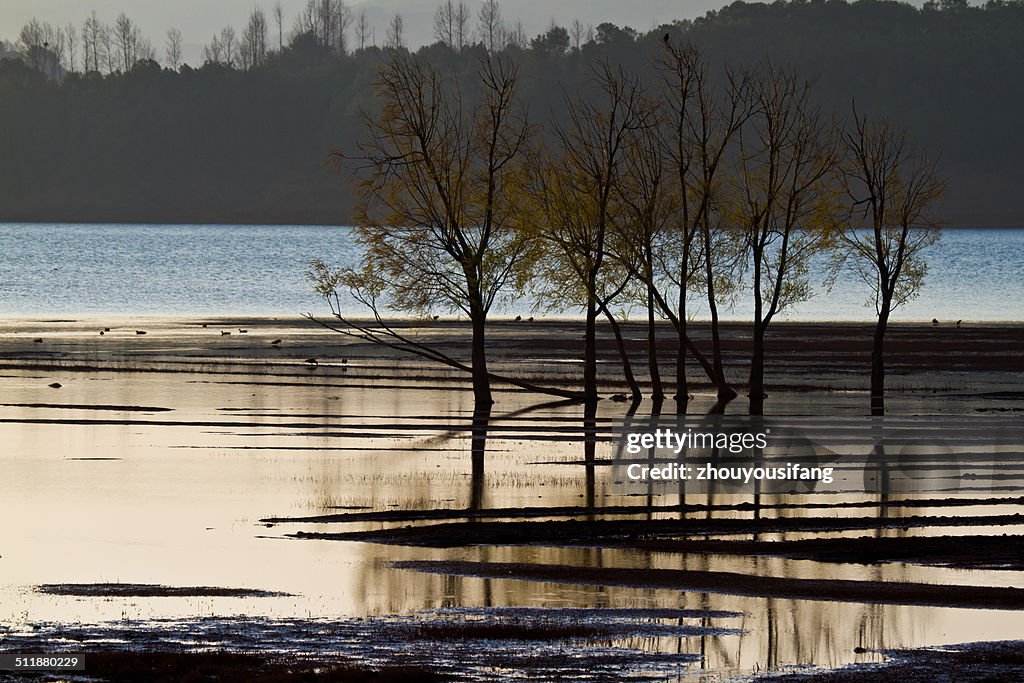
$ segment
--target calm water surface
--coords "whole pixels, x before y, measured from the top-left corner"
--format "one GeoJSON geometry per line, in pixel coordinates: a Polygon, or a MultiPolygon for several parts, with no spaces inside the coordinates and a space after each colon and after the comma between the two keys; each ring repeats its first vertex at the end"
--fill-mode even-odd
{"type": "MultiPolygon", "coordinates": [[[[335,265],[354,265],[359,253],[347,227],[289,226],[0,224],[0,314],[22,316],[79,316],[90,314],[149,315],[241,314],[292,316],[325,308],[304,277],[309,258],[320,257],[335,265]]],[[[946,230],[940,243],[930,251],[928,282],[920,297],[897,313],[896,320],[1024,320],[1024,229],[1005,230],[946,230]]],[[[869,320],[874,310],[864,305],[870,292],[851,277],[844,278],[828,295],[821,285],[826,273],[821,262],[812,279],[818,291],[813,299],[795,308],[788,317],[793,320],[869,320]]],[[[745,305],[725,312],[726,317],[747,318],[745,305]]],[[[695,315],[702,315],[697,301],[695,315]]],[[[522,313],[523,302],[514,309],[522,313]]]]}
{"type": "MultiPolygon", "coordinates": [[[[580,407],[528,409],[528,398],[505,395],[491,418],[483,467],[474,468],[471,455],[471,397],[467,391],[357,386],[341,381],[235,375],[35,371],[10,369],[0,375],[0,443],[4,444],[0,465],[0,626],[17,630],[42,622],[81,624],[211,616],[322,618],[398,614],[456,606],[679,607],[743,612],[729,625],[745,632],[705,638],[641,638],[629,645],[647,651],[704,652],[706,669],[742,672],[792,664],[840,665],[878,655],[855,655],[854,648],[917,646],[1024,636],[1024,612],[888,606],[427,575],[386,567],[388,560],[446,559],[736,571],[755,575],[1024,586],[1024,573],[959,570],[891,564],[864,566],[765,558],[682,555],[615,550],[516,547],[439,550],[285,538],[291,531],[341,531],[340,525],[290,524],[266,527],[260,517],[324,514],[353,507],[420,509],[523,506],[577,506],[592,497],[596,505],[639,503],[614,493],[609,469],[598,467],[594,477],[584,477],[582,443],[558,438],[557,427],[581,426],[580,407]],[[282,598],[151,598],[73,599],[37,594],[34,585],[66,582],[126,582],[245,587],[292,593],[282,598]],[[124,411],[115,406],[164,407],[166,412],[124,411]],[[47,386],[57,372],[64,385],[58,395],[47,386]]],[[[608,403],[598,417],[612,417],[622,408],[608,403]]],[[[609,458],[610,444],[597,444],[597,459],[609,458]]],[[[981,533],[1019,533],[1016,527],[1002,527],[981,533]]]]}

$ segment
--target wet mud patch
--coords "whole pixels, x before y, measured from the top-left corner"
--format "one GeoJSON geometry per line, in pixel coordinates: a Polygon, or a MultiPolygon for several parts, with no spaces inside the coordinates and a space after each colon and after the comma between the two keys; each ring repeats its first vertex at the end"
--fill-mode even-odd
{"type": "Polygon", "coordinates": [[[4,649],[18,652],[85,653],[87,666],[96,647],[129,665],[148,657],[178,668],[191,655],[208,655],[207,666],[238,666],[239,676],[224,668],[205,678],[108,678],[100,680],[171,682],[184,680],[269,681],[487,681],[512,679],[554,683],[558,681],[670,681],[700,664],[700,655],[683,651],[664,653],[645,651],[640,646],[649,636],[694,639],[693,650],[699,650],[700,638],[738,634],[739,630],[708,625],[709,619],[722,613],[688,610],[569,610],[514,607],[421,612],[415,615],[341,619],[299,619],[211,618],[74,625],[51,622],[35,623],[5,634],[4,649]],[[340,672],[338,678],[246,678],[247,667],[259,672],[268,663],[278,672],[298,662],[340,672]],[[214,657],[235,654],[256,658],[251,661],[226,659],[219,662],[214,657]],[[372,678],[350,678],[345,676],[376,672],[372,678]]]}
{"type": "MultiPolygon", "coordinates": [[[[447,680],[437,674],[413,667],[392,666],[374,667],[356,664],[313,662],[298,658],[248,653],[218,652],[156,652],[103,651],[86,653],[85,658],[87,670],[69,680],[111,683],[193,683],[201,681],[221,681],[255,683],[374,683],[388,681],[410,683],[432,683],[447,680]]],[[[0,682],[29,681],[68,681],[67,674],[37,673],[0,673],[0,682]]]]}
{"type": "Polygon", "coordinates": [[[892,537],[821,538],[784,541],[753,541],[669,539],[638,540],[630,544],[631,548],[662,552],[727,554],[736,555],[771,556],[841,563],[869,564],[892,562],[963,569],[1024,571],[1024,535],[1004,535],[892,537]]]}
{"type": "Polygon", "coordinates": [[[37,592],[51,595],[81,597],[290,597],[287,593],[251,589],[201,586],[195,587],[183,587],[154,584],[122,583],[95,583],[83,584],[68,583],[64,584],[43,584],[36,587],[37,592]]]}
{"type": "Polygon", "coordinates": [[[836,670],[792,673],[760,677],[752,680],[765,683],[885,683],[892,681],[931,683],[936,681],[988,683],[1018,681],[1024,680],[1024,641],[999,641],[909,650],[882,651],[889,661],[881,664],[857,664],[836,670]]]}
{"type": "MultiPolygon", "coordinates": [[[[819,518],[809,517],[788,517],[749,519],[734,518],[663,520],[623,520],[513,521],[499,522],[483,521],[442,523],[367,531],[343,532],[295,532],[287,537],[320,540],[357,541],[399,545],[445,548],[481,545],[530,545],[562,547],[637,547],[654,539],[672,539],[681,536],[739,535],[787,532],[835,532],[852,530],[1015,526],[1024,524],[1024,517],[1016,513],[1008,515],[872,517],[819,518]]],[[[292,520],[271,517],[261,521],[275,523],[292,520]]]]}

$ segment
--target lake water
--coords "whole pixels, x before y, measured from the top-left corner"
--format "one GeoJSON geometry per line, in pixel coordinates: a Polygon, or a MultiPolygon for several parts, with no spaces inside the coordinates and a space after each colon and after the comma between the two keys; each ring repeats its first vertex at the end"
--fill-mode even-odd
{"type": "MultiPolygon", "coordinates": [[[[0,315],[14,316],[155,315],[259,315],[292,316],[326,309],[304,278],[308,260],[318,256],[335,265],[351,265],[358,259],[358,249],[348,228],[323,226],[0,224],[0,315]]],[[[896,320],[1024,320],[1024,229],[1000,230],[946,230],[940,243],[930,251],[927,285],[919,298],[898,311],[896,320]]],[[[874,310],[864,305],[869,293],[865,287],[847,276],[828,294],[821,285],[825,269],[820,263],[813,278],[817,288],[817,296],[788,313],[791,320],[871,320],[874,310]]],[[[521,313],[532,306],[529,300],[508,305],[502,312],[521,313]]],[[[747,307],[738,305],[724,316],[747,319],[747,307]]]]}

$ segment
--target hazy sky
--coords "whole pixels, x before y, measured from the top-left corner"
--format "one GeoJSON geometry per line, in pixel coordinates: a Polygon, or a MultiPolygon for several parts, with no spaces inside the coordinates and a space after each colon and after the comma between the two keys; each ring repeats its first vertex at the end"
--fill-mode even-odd
{"type": "MultiPolygon", "coordinates": [[[[261,6],[269,13],[276,0],[0,0],[0,38],[13,41],[24,24],[33,17],[63,26],[71,21],[78,28],[93,9],[102,21],[110,24],[122,10],[135,21],[155,46],[158,56],[162,58],[167,28],[180,28],[184,37],[186,61],[196,63],[203,46],[215,32],[228,24],[240,31],[253,7],[261,6]]],[[[513,22],[521,20],[529,37],[541,32],[552,19],[566,25],[575,17],[586,23],[596,24],[605,21],[630,25],[640,30],[646,30],[675,18],[690,18],[727,3],[730,0],[500,0],[503,16],[513,22]]],[[[403,15],[407,41],[414,46],[432,40],[432,15],[440,0],[353,0],[348,3],[356,11],[365,10],[370,21],[376,28],[377,42],[382,42],[387,22],[396,11],[403,15]]],[[[281,0],[285,13],[285,33],[306,0],[281,0]]],[[[470,25],[474,27],[480,0],[466,0],[474,15],[470,25]]]]}

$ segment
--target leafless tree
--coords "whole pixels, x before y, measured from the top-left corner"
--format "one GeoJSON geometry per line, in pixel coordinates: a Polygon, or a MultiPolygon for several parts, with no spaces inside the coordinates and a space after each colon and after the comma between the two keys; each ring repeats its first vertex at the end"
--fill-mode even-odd
{"type": "Polygon", "coordinates": [[[283,34],[284,12],[283,7],[280,1],[276,2],[272,11],[275,22],[277,27],[279,40],[279,51],[283,50],[283,34]]]}
{"type": "Polygon", "coordinates": [[[672,179],[678,203],[674,221],[674,255],[664,261],[663,278],[677,289],[674,300],[655,289],[654,296],[663,313],[675,326],[679,341],[676,363],[678,409],[684,409],[689,387],[685,367],[688,353],[694,356],[717,389],[721,403],[737,396],[726,377],[722,356],[718,306],[725,288],[730,286],[735,251],[730,243],[731,231],[726,230],[719,212],[726,155],[738,132],[750,114],[747,74],[727,69],[719,85],[714,82],[707,65],[695,46],[667,43],[659,64],[666,110],[664,135],[667,177],[672,179]],[[711,315],[712,356],[710,362],[688,335],[688,295],[699,287],[703,289],[711,315]]]}
{"type": "Polygon", "coordinates": [[[477,32],[480,40],[489,53],[493,53],[502,49],[506,41],[506,29],[501,15],[501,11],[498,0],[484,0],[478,14],[478,25],[477,32]]]}
{"type": "Polygon", "coordinates": [[[210,43],[205,46],[203,50],[204,61],[213,64],[219,64],[234,69],[238,56],[238,45],[234,29],[229,26],[222,29],[220,33],[213,36],[210,43]]]}
{"type": "Polygon", "coordinates": [[[165,57],[167,65],[171,69],[176,70],[181,66],[182,60],[182,34],[180,30],[176,28],[170,28],[167,33],[165,49],[165,57]]]}
{"type": "Polygon", "coordinates": [[[239,47],[239,59],[243,69],[255,68],[261,66],[265,60],[267,49],[266,45],[267,25],[265,14],[261,8],[257,7],[252,12],[242,36],[239,47]]]}
{"type": "Polygon", "coordinates": [[[811,83],[801,80],[794,72],[765,62],[756,72],[750,86],[754,112],[740,132],[733,202],[730,212],[745,236],[748,266],[750,270],[754,312],[749,387],[749,413],[762,416],[764,403],[765,337],[769,325],[779,312],[812,296],[808,278],[811,258],[825,246],[838,219],[831,175],[837,160],[834,124],[811,99],[811,83]]]}
{"type": "Polygon", "coordinates": [[[88,18],[84,22],[81,33],[83,46],[83,69],[87,71],[100,72],[101,37],[103,32],[103,27],[97,17],[96,13],[92,12],[88,18]]]}
{"type": "Polygon", "coordinates": [[[840,235],[844,248],[840,256],[871,289],[877,316],[872,345],[870,390],[871,414],[877,416],[885,415],[885,337],[890,317],[894,310],[916,296],[922,287],[927,270],[924,251],[939,239],[939,223],[932,214],[946,187],[946,182],[940,175],[937,162],[909,142],[906,133],[885,121],[871,121],[854,110],[851,127],[843,136],[845,159],[842,165],[841,180],[850,204],[849,222],[840,235]]]}
{"type": "Polygon", "coordinates": [[[313,36],[320,45],[339,54],[344,54],[347,49],[347,31],[352,21],[351,10],[343,0],[307,0],[307,3],[296,19],[295,30],[296,34],[307,34],[313,36]]]}
{"type": "MultiPolygon", "coordinates": [[[[355,160],[360,200],[356,216],[357,236],[365,252],[361,268],[333,273],[324,264],[314,263],[314,277],[319,291],[330,299],[344,285],[374,313],[375,322],[368,326],[343,318],[337,307],[334,314],[343,322],[338,331],[413,353],[472,373],[474,396],[477,406],[490,406],[492,374],[487,369],[486,330],[488,315],[496,300],[521,286],[533,258],[533,242],[518,226],[522,198],[523,152],[533,132],[515,94],[517,69],[507,60],[487,59],[480,64],[479,96],[466,99],[455,81],[404,51],[395,51],[381,75],[376,92],[382,106],[377,116],[367,116],[368,137],[355,160]],[[470,366],[395,329],[381,317],[378,305],[384,299],[391,308],[425,314],[439,306],[468,315],[473,329],[470,366]]],[[[567,397],[577,396],[574,392],[540,388],[516,378],[497,378],[515,385],[567,397]]]]}
{"type": "Polygon", "coordinates": [[[404,22],[400,13],[396,13],[390,21],[386,31],[385,46],[394,50],[402,49],[405,47],[404,34],[404,22]]]}
{"type": "Polygon", "coordinates": [[[118,56],[113,37],[113,30],[108,25],[101,25],[99,37],[100,51],[100,58],[108,74],[115,72],[118,64],[118,56]]]}
{"type": "Polygon", "coordinates": [[[34,17],[19,31],[18,48],[30,66],[34,69],[52,76],[54,55],[51,49],[55,42],[57,34],[55,30],[49,23],[40,21],[34,17]]]}
{"type": "Polygon", "coordinates": [[[221,62],[226,66],[234,68],[238,56],[237,51],[238,47],[236,34],[233,27],[227,26],[221,30],[219,37],[222,53],[221,62]]]}
{"type": "Polygon", "coordinates": [[[356,21],[355,28],[356,42],[360,51],[365,49],[370,42],[371,30],[365,11],[361,11],[356,21]]]}
{"type": "Polygon", "coordinates": [[[139,29],[127,15],[122,12],[117,16],[113,28],[113,36],[117,51],[119,68],[126,73],[134,65],[138,58],[137,50],[140,37],[139,29]]]}
{"type": "Polygon", "coordinates": [[[569,32],[571,39],[572,48],[578,51],[581,47],[581,43],[585,34],[585,29],[582,23],[579,19],[574,19],[570,27],[569,32]]]}
{"type": "Polygon", "coordinates": [[[652,397],[657,407],[663,402],[665,394],[658,361],[656,325],[659,309],[656,292],[661,263],[667,258],[663,251],[672,250],[673,242],[664,243],[674,214],[677,199],[670,191],[664,161],[662,131],[663,108],[656,100],[646,97],[643,106],[651,113],[647,124],[629,131],[624,141],[623,172],[619,174],[615,189],[622,215],[616,226],[609,254],[618,260],[628,272],[636,277],[635,298],[641,302],[647,313],[647,348],[649,375],[652,383],[652,397]]]}
{"type": "Polygon", "coordinates": [[[469,29],[470,11],[467,5],[461,0],[455,5],[454,28],[453,38],[456,50],[460,51],[468,45],[469,41],[469,29]]]}
{"type": "Polygon", "coordinates": [[[434,18],[434,35],[436,39],[456,51],[461,51],[466,45],[466,35],[469,11],[465,3],[461,1],[446,0],[437,7],[434,18]]]}
{"type": "Polygon", "coordinates": [[[601,312],[611,318],[608,308],[613,298],[624,289],[628,275],[609,271],[607,256],[609,236],[620,217],[615,190],[623,169],[625,140],[635,131],[651,124],[651,111],[645,105],[642,88],[636,77],[628,75],[621,69],[602,62],[594,66],[593,96],[567,96],[568,123],[555,127],[554,149],[531,164],[534,175],[534,196],[539,204],[539,217],[533,221],[548,247],[543,269],[548,287],[559,292],[560,299],[575,302],[585,310],[583,392],[588,401],[597,400],[597,368],[596,323],[601,312]]]}
{"type": "Polygon", "coordinates": [[[513,28],[506,33],[505,45],[513,46],[519,49],[526,49],[529,43],[522,21],[517,21],[513,28]]]}
{"type": "Polygon", "coordinates": [[[68,23],[64,28],[63,39],[67,49],[67,71],[76,71],[77,63],[76,55],[77,53],[77,41],[78,33],[76,28],[72,23],[68,23]]]}

